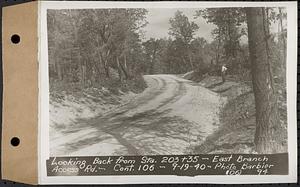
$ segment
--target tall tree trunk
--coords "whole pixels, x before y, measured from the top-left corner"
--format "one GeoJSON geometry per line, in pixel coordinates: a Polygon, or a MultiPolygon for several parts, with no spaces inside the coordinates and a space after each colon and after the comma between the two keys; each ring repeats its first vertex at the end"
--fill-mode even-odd
{"type": "Polygon", "coordinates": [[[221,30],[219,27],[218,32],[218,41],[216,55],[216,65],[219,65],[219,55],[220,57],[219,53],[221,41],[221,30]]]}
{"type": "Polygon", "coordinates": [[[110,54],[110,50],[108,50],[106,54],[106,58],[104,59],[102,55],[102,52],[100,42],[98,36],[97,39],[97,43],[98,51],[98,55],[101,65],[102,63],[105,71],[106,78],[109,78],[110,77],[108,63],[108,55],[110,54]]]}
{"type": "Polygon", "coordinates": [[[122,72],[120,62],[118,57],[116,57],[117,66],[118,70],[119,79],[122,83],[122,72]]]}
{"type": "Polygon", "coordinates": [[[127,71],[123,65],[123,64],[119,62],[119,64],[123,73],[124,73],[126,81],[129,77],[127,71]]]}
{"type": "Polygon", "coordinates": [[[276,98],[273,81],[273,78],[270,59],[268,55],[268,43],[267,28],[266,15],[265,8],[246,8],[248,30],[248,34],[249,48],[252,70],[252,79],[255,98],[256,114],[256,128],[255,139],[256,151],[259,153],[276,153],[285,151],[282,144],[283,142],[282,134],[284,131],[281,127],[278,112],[277,100],[276,98]]]}
{"type": "MultiPolygon", "coordinates": [[[[183,55],[182,57],[181,57],[185,65],[184,68],[185,70],[189,70],[188,65],[189,67],[189,64],[184,57],[183,55]]],[[[178,73],[179,73],[179,72],[178,71],[178,73]]]]}
{"type": "Polygon", "coordinates": [[[157,49],[157,45],[155,45],[155,47],[153,51],[151,61],[150,70],[150,74],[154,74],[154,70],[156,55],[157,49]]]}
{"type": "Polygon", "coordinates": [[[88,80],[92,80],[92,82],[94,85],[100,82],[97,81],[101,81],[101,75],[98,67],[96,67],[96,64],[89,58],[85,60],[85,84],[89,83],[88,82],[88,80]]]}
{"type": "MultiPolygon", "coordinates": [[[[283,23],[283,17],[282,8],[279,7],[279,11],[280,27],[280,31],[281,29],[280,36],[281,41],[282,40],[283,48],[284,58],[284,63],[283,61],[284,65],[286,62],[287,54],[286,39],[284,32],[283,23]]],[[[283,68],[285,66],[282,66],[282,70],[283,68]]]]}
{"type": "Polygon", "coordinates": [[[124,74],[126,79],[129,79],[130,77],[130,76],[127,66],[126,56],[124,54],[124,66],[121,62],[120,65],[122,70],[124,74]]]}
{"type": "Polygon", "coordinates": [[[104,62],[104,66],[105,72],[106,77],[109,78],[110,76],[108,63],[107,58],[104,62]]]}
{"type": "Polygon", "coordinates": [[[96,60],[92,59],[89,58],[89,61],[92,61],[95,68],[98,74],[99,79],[101,76],[101,72],[99,68],[98,64],[96,60]]]}
{"type": "Polygon", "coordinates": [[[108,78],[110,77],[108,63],[107,64],[107,59],[104,60],[101,54],[101,52],[98,52],[99,60],[100,58],[100,63],[102,64],[105,71],[105,75],[107,79],[108,78]]]}
{"type": "Polygon", "coordinates": [[[194,70],[194,66],[192,60],[190,52],[188,52],[188,57],[191,68],[191,70],[194,70]]]}
{"type": "Polygon", "coordinates": [[[187,52],[188,62],[190,64],[191,70],[194,70],[194,67],[191,56],[189,44],[187,43],[186,42],[185,47],[187,52]]]}
{"type": "Polygon", "coordinates": [[[85,82],[86,84],[85,79],[86,81],[86,61],[82,62],[80,64],[80,75],[81,73],[80,83],[82,87],[85,87],[86,86],[85,82]]]}
{"type": "Polygon", "coordinates": [[[125,54],[124,57],[124,65],[126,69],[128,69],[127,64],[127,59],[125,54]]]}
{"type": "Polygon", "coordinates": [[[110,77],[109,71],[108,58],[110,54],[110,50],[111,52],[110,48],[106,53],[106,56],[104,60],[104,66],[107,79],[108,78],[110,77]]]}

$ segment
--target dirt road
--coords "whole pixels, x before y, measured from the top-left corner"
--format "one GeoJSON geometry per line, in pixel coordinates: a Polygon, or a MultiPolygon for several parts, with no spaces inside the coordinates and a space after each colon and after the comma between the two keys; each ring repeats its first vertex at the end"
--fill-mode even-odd
{"type": "Polygon", "coordinates": [[[190,152],[195,145],[199,144],[211,133],[215,130],[219,123],[218,113],[223,101],[219,95],[197,84],[174,75],[145,75],[144,78],[148,86],[143,92],[139,94],[131,101],[122,105],[116,109],[105,113],[95,118],[91,119],[79,120],[77,126],[63,131],[63,136],[51,141],[51,155],[117,155],[133,155],[172,154],[186,154],[190,152]]]}

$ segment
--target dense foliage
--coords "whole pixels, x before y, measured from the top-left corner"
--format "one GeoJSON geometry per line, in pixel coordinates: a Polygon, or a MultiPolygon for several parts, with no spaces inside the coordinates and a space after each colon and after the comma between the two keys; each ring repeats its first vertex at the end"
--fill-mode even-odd
{"type": "Polygon", "coordinates": [[[115,82],[124,84],[132,82],[139,77],[141,78],[142,66],[142,49],[140,37],[141,35],[140,29],[146,24],[145,17],[147,11],[144,9],[94,9],[90,10],[48,10],[48,28],[50,76],[54,81],[58,81],[62,83],[80,83],[80,85],[85,87],[101,85],[111,81],[110,85],[115,82]]]}
{"type": "MultiPolygon", "coordinates": [[[[205,74],[220,75],[220,68],[224,63],[228,68],[228,73],[241,79],[250,80],[250,68],[247,38],[247,28],[244,8],[209,8],[196,11],[195,18],[203,17],[209,24],[213,24],[217,27],[212,31],[213,41],[209,42],[204,38],[196,34],[199,26],[180,11],[176,12],[174,16],[169,19],[169,38],[152,38],[145,40],[143,36],[143,28],[147,23],[146,19],[147,9],[102,9],[48,10],[48,30],[50,75],[52,82],[77,84],[85,87],[111,85],[125,87],[132,84],[141,86],[140,91],[144,88],[141,74],[159,74],[163,73],[182,74],[191,71],[195,71],[201,76],[205,74]]],[[[279,31],[275,34],[271,32],[269,39],[270,55],[274,62],[274,70],[281,79],[284,75],[286,50],[286,29],[284,24],[286,17],[285,9],[280,8],[268,8],[268,24],[278,24],[279,31]]]]}

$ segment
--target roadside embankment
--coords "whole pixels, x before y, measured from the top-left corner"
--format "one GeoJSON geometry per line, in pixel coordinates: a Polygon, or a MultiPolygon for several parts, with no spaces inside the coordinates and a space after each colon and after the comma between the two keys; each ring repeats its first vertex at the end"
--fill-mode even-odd
{"type": "Polygon", "coordinates": [[[198,152],[211,153],[254,153],[254,148],[255,120],[255,112],[254,95],[252,89],[251,84],[244,82],[235,82],[234,80],[230,79],[223,84],[220,77],[208,77],[203,80],[199,83],[215,92],[219,93],[221,96],[226,97],[227,101],[221,110],[219,118],[220,118],[220,125],[218,129],[213,133],[199,146],[194,149],[198,152]]]}
{"type": "Polygon", "coordinates": [[[100,88],[87,88],[75,91],[70,92],[64,91],[54,91],[50,92],[49,112],[50,112],[49,128],[50,132],[50,143],[51,141],[50,149],[57,147],[61,142],[56,140],[60,139],[65,133],[73,129],[74,131],[79,126],[81,120],[87,119],[103,115],[107,112],[115,109],[126,103],[130,102],[136,95],[135,93],[131,92],[123,92],[119,89],[118,93],[113,93],[105,87],[100,88]]]}
{"type": "MultiPolygon", "coordinates": [[[[217,93],[222,97],[226,98],[226,101],[220,110],[219,118],[220,124],[218,128],[210,135],[199,145],[194,148],[194,153],[201,153],[205,154],[210,153],[254,153],[254,148],[253,141],[254,143],[255,123],[255,112],[254,95],[252,90],[251,83],[245,82],[239,82],[235,81],[232,77],[227,77],[226,82],[222,83],[221,77],[215,76],[206,76],[198,83],[199,85],[209,89],[217,93]]],[[[189,75],[190,78],[195,76],[189,75]]]]}
{"type": "MultiPolygon", "coordinates": [[[[221,77],[215,76],[205,76],[198,84],[220,94],[220,96],[225,97],[226,101],[220,110],[221,111],[219,116],[220,126],[210,135],[209,135],[201,145],[196,146],[194,150],[195,153],[231,153],[255,153],[254,146],[254,141],[256,124],[255,109],[255,100],[251,81],[245,82],[237,80],[237,78],[233,76],[228,76],[226,82],[222,83],[221,77]]],[[[286,101],[283,93],[284,91],[280,85],[275,82],[275,86],[277,91],[278,102],[281,126],[286,128],[287,124],[286,119],[286,101]]],[[[191,74],[186,74],[187,77],[196,77],[191,74]]]]}

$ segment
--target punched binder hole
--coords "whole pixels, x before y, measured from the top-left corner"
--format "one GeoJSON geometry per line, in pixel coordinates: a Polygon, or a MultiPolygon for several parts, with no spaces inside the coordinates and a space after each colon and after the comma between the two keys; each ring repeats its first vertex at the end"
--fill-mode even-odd
{"type": "Polygon", "coordinates": [[[20,139],[17,137],[13,137],[11,140],[11,145],[14,146],[18,146],[20,143],[20,139]]]}
{"type": "Polygon", "coordinates": [[[15,34],[11,36],[11,39],[12,43],[17,44],[20,42],[20,36],[16,34],[15,34]]]}

